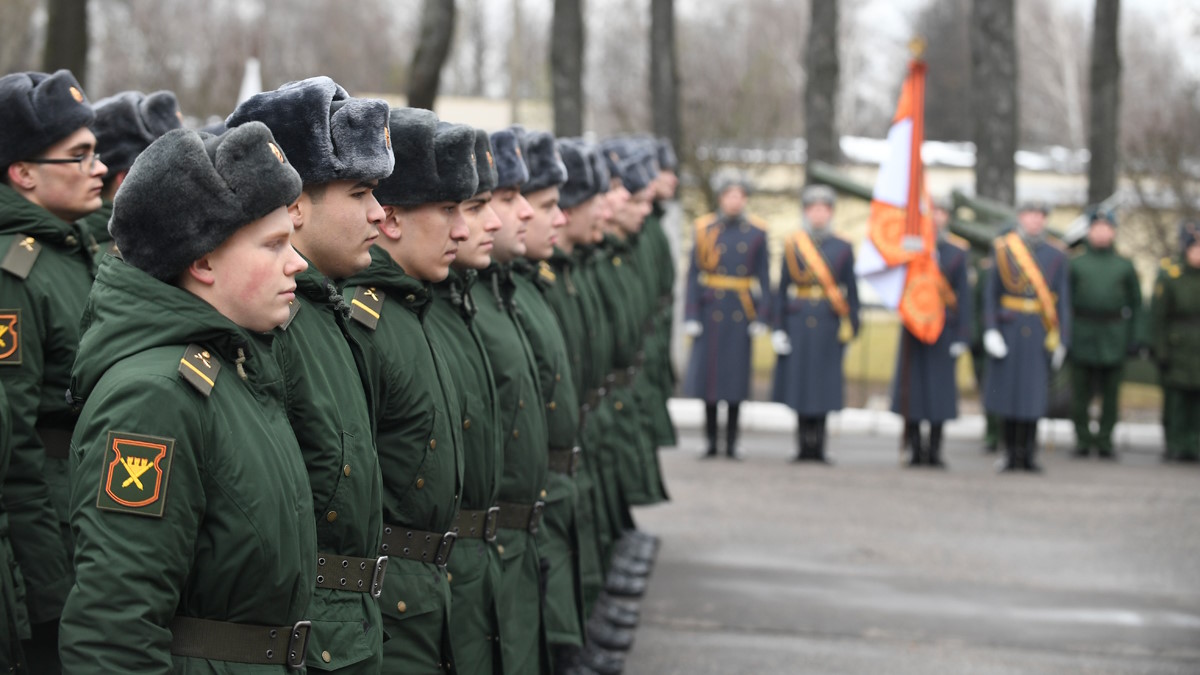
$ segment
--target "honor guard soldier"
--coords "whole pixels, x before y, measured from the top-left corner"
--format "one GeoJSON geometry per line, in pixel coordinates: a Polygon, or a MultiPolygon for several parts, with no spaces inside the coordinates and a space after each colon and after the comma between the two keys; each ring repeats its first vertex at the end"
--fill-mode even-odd
{"type": "Polygon", "coordinates": [[[546,497],[549,439],[538,370],[532,348],[516,314],[521,310],[514,301],[513,262],[525,254],[526,229],[534,214],[528,202],[521,194],[521,187],[529,178],[529,170],[522,156],[518,135],[508,128],[490,135],[498,177],[491,204],[502,224],[493,237],[492,264],[482,270],[473,297],[478,307],[476,318],[480,331],[489,337],[486,344],[501,407],[501,435],[504,445],[504,465],[498,504],[498,550],[502,559],[502,577],[500,593],[500,624],[503,630],[502,653],[505,673],[548,673],[550,667],[539,591],[541,574],[537,536],[546,497]]]}
{"type": "Polygon", "coordinates": [[[1115,252],[1116,215],[1093,207],[1087,214],[1090,224],[1087,235],[1086,252],[1070,261],[1069,269],[1073,322],[1073,334],[1069,356],[1072,386],[1072,416],[1076,433],[1075,457],[1086,457],[1094,449],[1101,458],[1115,459],[1112,432],[1117,421],[1119,392],[1126,356],[1137,356],[1143,344],[1139,332],[1143,324],[1141,287],[1131,260],[1115,252]],[[1088,406],[1097,393],[1102,401],[1098,431],[1092,434],[1088,406]]]}
{"type": "Polygon", "coordinates": [[[108,172],[104,177],[104,185],[101,195],[103,202],[102,207],[84,220],[94,241],[93,254],[98,265],[103,256],[115,250],[111,244],[111,235],[108,231],[108,223],[112,213],[112,200],[136,158],[156,139],[169,131],[183,126],[183,120],[175,94],[169,91],[160,91],[147,95],[137,91],[126,91],[96,102],[93,106],[95,117],[92,129],[96,136],[96,151],[103,156],[108,172]]]}
{"type": "Polygon", "coordinates": [[[385,210],[379,244],[372,249],[372,265],[347,281],[352,332],[364,347],[370,386],[376,405],[377,442],[384,481],[384,533],[381,551],[389,556],[389,582],[380,601],[389,638],[384,647],[384,673],[424,673],[453,672],[454,662],[450,632],[450,577],[445,570],[457,539],[452,528],[459,506],[465,472],[462,442],[460,397],[450,369],[424,324],[432,298],[431,283],[445,280],[459,244],[467,235],[467,228],[457,206],[473,195],[478,181],[474,161],[474,131],[469,126],[440,124],[435,114],[424,109],[394,108],[391,113],[390,134],[395,140],[398,171],[380,182],[375,194],[385,210]]]}
{"type": "Polygon", "coordinates": [[[948,233],[951,204],[943,200],[934,203],[931,215],[937,234],[936,257],[939,269],[938,290],[945,308],[945,323],[937,340],[932,344],[924,343],[903,327],[892,388],[892,411],[905,419],[905,440],[910,452],[910,466],[945,467],[941,452],[944,422],[957,417],[958,392],[956,378],[957,358],[968,352],[968,344],[973,326],[972,295],[968,279],[967,243],[948,233]],[[922,442],[921,421],[929,422],[928,442],[922,442]]]}
{"type": "Polygon", "coordinates": [[[752,337],[766,332],[769,306],[769,255],[765,222],[745,213],[750,187],[745,177],[727,175],[717,179],[715,187],[719,211],[697,218],[691,262],[688,268],[684,331],[694,339],[686,373],[684,395],[705,400],[705,429],[708,446],[705,457],[717,457],[717,403],[724,400],[727,404],[726,453],[729,458],[737,458],[738,415],[740,403],[749,397],[751,366],[752,337]]]}
{"type": "Polygon", "coordinates": [[[284,673],[303,669],[318,548],[308,474],[284,408],[283,375],[271,352],[272,330],[287,321],[298,275],[308,266],[289,244],[294,227],[287,210],[301,192],[301,180],[265,125],[251,122],[220,137],[182,129],[169,132],[140,154],[116,197],[111,232],[125,259],[105,257],[91,293],[69,394],[83,409],[71,443],[71,524],[76,535],[75,580],[62,615],[61,650],[64,671],[71,673],[284,673]]]}
{"type": "Polygon", "coordinates": [[[68,446],[76,418],[64,397],[79,341],[79,324],[92,280],[92,261],[81,219],[98,210],[105,166],[98,158],[94,133],[88,129],[95,116],[78,82],[70,72],[62,69],[51,75],[36,72],[14,73],[0,78],[0,256],[0,380],[6,389],[12,416],[12,452],[3,494],[15,557],[24,577],[32,635],[23,641],[29,672],[58,673],[58,621],[71,580],[68,510],[68,446]]]}
{"type": "Polygon", "coordinates": [[[1026,202],[1019,207],[1017,228],[993,241],[992,266],[983,294],[984,344],[989,356],[984,403],[985,409],[1001,418],[1007,456],[1003,471],[1041,471],[1035,460],[1037,424],[1047,411],[1050,374],[1062,366],[1071,337],[1071,304],[1068,260],[1059,247],[1047,241],[1044,231],[1049,206],[1043,202],[1026,202]]]}
{"type": "Polygon", "coordinates": [[[1153,355],[1158,364],[1164,393],[1164,428],[1166,439],[1165,459],[1186,462],[1200,461],[1200,329],[1200,222],[1186,221],[1180,225],[1180,259],[1166,262],[1155,287],[1150,312],[1150,320],[1153,355]]]}
{"type": "Polygon", "coordinates": [[[849,243],[833,234],[834,191],[827,186],[811,184],[801,194],[803,213],[802,227],[785,241],[779,284],[774,295],[774,330],[771,341],[778,356],[773,383],[773,400],[790,406],[798,414],[798,453],[795,460],[829,463],[825,453],[827,413],[842,409],[844,402],[844,376],[843,361],[846,345],[859,333],[860,321],[853,252],[849,243]]]}
{"type": "Polygon", "coordinates": [[[378,600],[387,560],[378,553],[382,528],[380,466],[373,437],[372,402],[364,390],[363,349],[348,333],[348,305],[335,283],[365,268],[371,261],[370,247],[377,237],[384,212],[371,193],[379,180],[391,174],[394,162],[388,126],[388,106],[383,100],[353,98],[327,76],[285,84],[277,90],[257,94],[239,105],[225,122],[231,130],[255,119],[268,125],[304,183],[303,192],[289,208],[295,227],[294,247],[310,264],[298,277],[292,315],[273,345],[285,379],[288,412],[309,472],[319,547],[312,599],[308,616],[313,621],[308,653],[308,670],[350,673],[378,673],[381,664],[383,631],[378,600]]]}

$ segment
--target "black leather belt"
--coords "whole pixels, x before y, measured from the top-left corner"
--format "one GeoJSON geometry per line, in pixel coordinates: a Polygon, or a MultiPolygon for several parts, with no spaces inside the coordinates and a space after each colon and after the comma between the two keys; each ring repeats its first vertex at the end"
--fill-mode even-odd
{"type": "Polygon", "coordinates": [[[70,442],[74,431],[55,428],[41,427],[35,429],[43,445],[46,456],[57,459],[68,459],[70,442]]]}
{"type": "Polygon", "coordinates": [[[397,557],[445,566],[450,558],[457,535],[453,531],[442,534],[432,533],[394,525],[385,524],[380,551],[387,556],[397,557]]]}
{"type": "Polygon", "coordinates": [[[172,634],[171,653],[177,656],[250,664],[286,666],[289,670],[300,671],[305,668],[305,656],[311,623],[307,621],[300,621],[291,626],[263,626],[177,616],[172,620],[170,628],[172,634]]]}
{"type": "Polygon", "coordinates": [[[500,507],[494,506],[484,510],[460,510],[450,530],[460,538],[481,538],[488,542],[495,541],[500,507]]]}
{"type": "Polygon", "coordinates": [[[1100,322],[1117,322],[1126,318],[1124,311],[1103,312],[1075,309],[1074,312],[1075,317],[1100,322]]]}
{"type": "Polygon", "coordinates": [[[316,587],[321,588],[368,593],[374,598],[380,597],[387,564],[387,555],[376,558],[362,558],[323,553],[318,553],[316,587]]]}
{"type": "Polygon", "coordinates": [[[505,529],[525,530],[532,534],[536,534],[544,507],[544,502],[540,500],[532,504],[507,503],[503,502],[499,503],[500,511],[498,518],[498,527],[505,529]]]}
{"type": "Polygon", "coordinates": [[[551,448],[549,452],[548,465],[549,470],[572,477],[576,475],[581,459],[581,448],[577,446],[572,448],[556,449],[551,448]]]}

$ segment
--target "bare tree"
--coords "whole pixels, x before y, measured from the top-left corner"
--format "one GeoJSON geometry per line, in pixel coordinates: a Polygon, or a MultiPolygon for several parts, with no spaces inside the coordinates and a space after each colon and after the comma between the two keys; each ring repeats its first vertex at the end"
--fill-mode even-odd
{"type": "Polygon", "coordinates": [[[413,107],[432,109],[438,93],[441,69],[447,58],[454,33],[455,17],[455,0],[425,0],[422,10],[419,41],[411,65],[407,92],[408,104],[413,107]]]}
{"type": "Polygon", "coordinates": [[[682,133],[679,106],[679,77],[676,53],[674,0],[651,0],[650,61],[650,90],[652,105],[654,134],[669,139],[675,148],[682,148],[682,133]]]}
{"type": "Polygon", "coordinates": [[[930,140],[965,141],[972,138],[970,42],[969,38],[970,18],[970,0],[936,0],[922,11],[916,22],[916,32],[927,40],[925,59],[928,64],[926,90],[926,138],[930,140]]]}
{"type": "Polygon", "coordinates": [[[42,65],[36,60],[41,51],[40,43],[45,38],[44,31],[34,30],[34,15],[40,3],[36,0],[8,0],[0,4],[0,73],[7,73],[36,70],[42,65]]]}
{"type": "Polygon", "coordinates": [[[1115,191],[1118,157],[1121,62],[1118,45],[1120,0],[1096,0],[1094,21],[1090,89],[1090,124],[1088,138],[1090,157],[1088,176],[1088,203],[1100,203],[1115,191]]]}
{"type": "Polygon", "coordinates": [[[1015,201],[1015,155],[1018,129],[1017,58],[1014,31],[1014,0],[973,0],[971,28],[972,79],[972,109],[975,122],[974,139],[976,147],[976,194],[1010,204],[1015,201]]]}
{"type": "Polygon", "coordinates": [[[836,116],[835,112],[839,81],[838,37],[838,0],[811,0],[811,14],[805,60],[807,71],[804,99],[805,115],[805,137],[807,145],[807,160],[837,164],[840,157],[839,138],[835,123],[836,116]]]}
{"type": "Polygon", "coordinates": [[[554,115],[554,133],[560,137],[580,136],[583,131],[584,95],[583,88],[584,30],[582,0],[555,0],[551,34],[550,57],[554,115]]]}
{"type": "Polygon", "coordinates": [[[1055,3],[1035,2],[1020,2],[1017,7],[1016,22],[1016,44],[1019,76],[1018,85],[1020,111],[1019,144],[1026,147],[1058,145],[1076,149],[1084,148],[1087,141],[1087,83],[1089,24],[1084,13],[1077,8],[1055,3]]]}
{"type": "Polygon", "coordinates": [[[46,38],[43,56],[43,67],[48,73],[63,68],[70,70],[86,89],[89,39],[88,28],[88,0],[48,0],[47,13],[46,38]]]}

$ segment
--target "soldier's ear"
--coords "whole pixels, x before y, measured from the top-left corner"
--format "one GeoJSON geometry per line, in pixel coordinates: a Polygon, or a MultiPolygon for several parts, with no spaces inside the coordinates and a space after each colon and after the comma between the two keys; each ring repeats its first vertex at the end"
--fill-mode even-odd
{"type": "Polygon", "coordinates": [[[191,263],[185,271],[183,275],[187,283],[193,283],[208,287],[214,286],[215,281],[215,275],[209,255],[205,255],[191,263]]]}
{"type": "Polygon", "coordinates": [[[401,209],[395,206],[389,205],[383,205],[384,217],[379,226],[381,235],[387,239],[393,241],[400,241],[402,234],[402,219],[403,213],[401,209]]]}
{"type": "Polygon", "coordinates": [[[26,191],[32,191],[36,186],[37,182],[33,170],[34,165],[28,162],[18,161],[10,165],[6,170],[9,185],[15,189],[26,191]]]}
{"type": "Polygon", "coordinates": [[[295,232],[299,232],[304,224],[306,216],[311,208],[311,202],[306,193],[302,192],[295,202],[288,206],[288,213],[292,220],[295,232]]]}

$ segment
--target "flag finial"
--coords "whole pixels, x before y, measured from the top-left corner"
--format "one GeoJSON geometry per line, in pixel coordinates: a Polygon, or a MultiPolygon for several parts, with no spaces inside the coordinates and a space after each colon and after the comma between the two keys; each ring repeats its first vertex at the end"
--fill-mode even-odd
{"type": "Polygon", "coordinates": [[[923,37],[917,36],[910,40],[909,45],[909,49],[914,59],[921,59],[926,48],[927,43],[923,37]]]}

